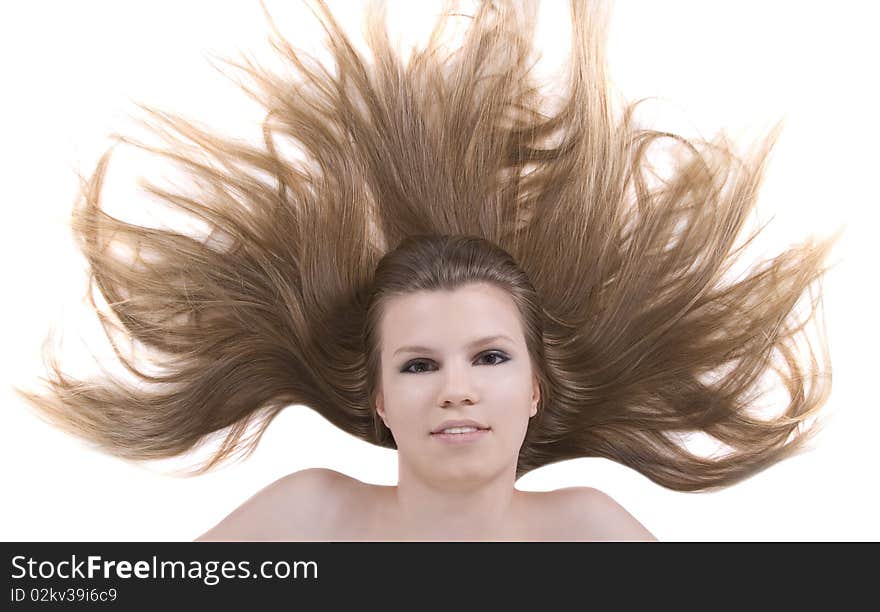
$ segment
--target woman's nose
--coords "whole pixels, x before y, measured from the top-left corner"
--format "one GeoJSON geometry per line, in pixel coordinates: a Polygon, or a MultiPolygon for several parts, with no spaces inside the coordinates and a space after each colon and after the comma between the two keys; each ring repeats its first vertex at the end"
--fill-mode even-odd
{"type": "Polygon", "coordinates": [[[451,366],[447,366],[444,378],[441,393],[440,403],[445,407],[449,404],[456,405],[467,402],[472,403],[476,400],[476,394],[472,372],[468,369],[470,364],[456,364],[451,366]]]}

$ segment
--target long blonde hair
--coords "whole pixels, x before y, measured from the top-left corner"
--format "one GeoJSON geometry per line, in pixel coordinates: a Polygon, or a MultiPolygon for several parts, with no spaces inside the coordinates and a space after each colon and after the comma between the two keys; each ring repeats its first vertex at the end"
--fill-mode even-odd
{"type": "Polygon", "coordinates": [[[325,29],[336,72],[308,60],[281,35],[267,11],[274,46],[291,72],[281,75],[249,62],[226,61],[246,77],[237,83],[266,108],[261,147],[207,130],[182,117],[142,105],[169,148],[155,148],[122,135],[119,140],[170,159],[202,186],[195,195],[146,185],[163,202],[211,226],[208,239],[121,221],[102,210],[99,197],[112,148],[101,157],[72,214],[72,228],[90,268],[90,288],[100,290],[113,316],[98,312],[109,340],[118,329],[147,351],[134,359],[114,350],[137,384],[109,374],[81,381],[65,374],[49,348],[45,391],[16,390],[45,418],[113,455],[141,461],[182,455],[220,432],[224,442],[192,473],[201,473],[234,456],[248,456],[277,413],[291,405],[306,405],[343,430],[373,444],[394,448],[394,439],[375,414],[380,319],[386,299],[415,290],[450,289],[474,282],[490,282],[508,291],[520,311],[529,352],[542,389],[538,416],[531,421],[519,456],[517,477],[544,465],[577,457],[603,457],[630,467],[664,487],[687,492],[728,486],[806,448],[806,442],[817,433],[832,384],[827,339],[819,335],[824,371],[808,342],[809,367],[802,366],[797,342],[819,310],[824,263],[839,234],[795,245],[734,280],[724,277],[760,229],[736,245],[757,197],[766,160],[781,130],[779,123],[747,155],[737,156],[724,136],[708,142],[637,126],[633,102],[615,119],[604,70],[608,13],[603,4],[571,0],[572,48],[562,104],[551,112],[531,73],[535,2],[487,1],[479,5],[460,47],[444,56],[440,40],[453,8],[439,17],[428,44],[404,62],[388,39],[382,5],[370,4],[365,25],[372,61],[356,50],[328,8],[318,0],[316,14],[325,29]],[[778,372],[791,400],[781,413],[769,419],[750,414],[764,373],[778,372]],[[646,153],[660,139],[679,147],[676,165],[660,180],[646,153]],[[683,432],[704,432],[731,449],[711,458],[695,454],[680,439],[683,432]],[[286,159],[278,144],[285,139],[303,151],[302,159],[286,159]],[[799,319],[796,306],[808,292],[812,299],[808,316],[799,319]],[[113,245],[128,246],[138,257],[129,261],[113,245]]]}

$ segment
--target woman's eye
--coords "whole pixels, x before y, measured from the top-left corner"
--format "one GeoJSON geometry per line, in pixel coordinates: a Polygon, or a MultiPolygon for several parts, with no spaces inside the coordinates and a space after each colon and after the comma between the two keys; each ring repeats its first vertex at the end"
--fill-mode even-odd
{"type": "Polygon", "coordinates": [[[482,356],[487,358],[491,357],[499,359],[499,361],[492,360],[491,365],[496,365],[502,363],[508,359],[501,354],[496,352],[492,353],[488,353],[482,356]]]}
{"type": "MultiPolygon", "coordinates": [[[[478,361],[487,358],[494,358],[489,362],[485,362],[489,365],[498,365],[508,360],[508,358],[500,352],[495,351],[493,352],[485,353],[478,358],[478,361]]],[[[413,360],[401,371],[405,373],[420,373],[427,370],[413,370],[413,368],[430,365],[430,362],[425,360],[413,360]]]]}
{"type": "MultiPolygon", "coordinates": [[[[402,371],[406,372],[415,373],[419,373],[419,371],[413,371],[413,369],[411,368],[425,366],[427,362],[421,361],[415,361],[417,362],[413,362],[402,371]]],[[[420,370],[423,371],[425,370],[420,370]]]]}

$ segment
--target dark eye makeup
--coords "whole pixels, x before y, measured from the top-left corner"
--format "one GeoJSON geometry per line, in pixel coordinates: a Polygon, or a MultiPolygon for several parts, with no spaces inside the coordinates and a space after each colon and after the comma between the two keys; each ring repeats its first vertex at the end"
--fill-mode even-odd
{"type": "MultiPolygon", "coordinates": [[[[424,372],[426,370],[416,371],[412,370],[413,366],[420,366],[432,363],[430,360],[422,359],[416,359],[408,362],[405,365],[401,370],[401,373],[407,373],[416,374],[424,372]]],[[[500,351],[495,350],[482,353],[478,358],[479,359],[486,357],[497,357],[501,360],[493,363],[489,363],[486,365],[499,365],[508,361],[510,358],[500,351]]]]}

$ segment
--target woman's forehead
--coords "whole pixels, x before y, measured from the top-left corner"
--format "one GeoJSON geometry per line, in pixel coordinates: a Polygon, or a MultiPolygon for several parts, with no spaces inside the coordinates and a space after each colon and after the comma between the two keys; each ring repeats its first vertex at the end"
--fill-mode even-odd
{"type": "Polygon", "coordinates": [[[386,305],[382,323],[383,335],[389,345],[399,340],[408,342],[415,337],[442,339],[452,335],[459,336],[469,341],[488,335],[506,335],[516,340],[519,334],[519,316],[514,302],[505,291],[492,287],[477,287],[469,286],[450,291],[426,291],[393,297],[386,305]]]}

